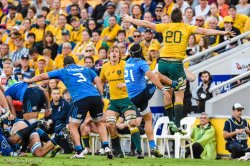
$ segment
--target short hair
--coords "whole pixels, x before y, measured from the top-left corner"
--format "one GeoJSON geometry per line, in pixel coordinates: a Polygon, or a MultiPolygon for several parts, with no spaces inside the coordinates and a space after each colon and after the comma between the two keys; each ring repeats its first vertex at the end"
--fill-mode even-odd
{"type": "Polygon", "coordinates": [[[38,53],[38,51],[37,47],[33,47],[29,49],[29,55],[31,55],[35,53],[38,53]]]}
{"type": "Polygon", "coordinates": [[[117,34],[117,36],[120,34],[124,34],[126,37],[126,31],[124,30],[119,30],[117,34]]]}
{"type": "Polygon", "coordinates": [[[95,30],[93,31],[92,32],[92,36],[93,34],[94,33],[98,33],[100,36],[101,32],[99,30],[95,30]]]}
{"type": "Polygon", "coordinates": [[[29,6],[28,9],[32,10],[34,13],[35,15],[37,11],[35,6],[29,6]]]}
{"type": "Polygon", "coordinates": [[[48,14],[50,11],[51,10],[47,7],[44,6],[40,9],[47,12],[48,14]]]}
{"type": "Polygon", "coordinates": [[[132,33],[134,34],[136,32],[140,34],[141,36],[141,32],[138,30],[136,30],[132,33]]]}
{"type": "Polygon", "coordinates": [[[203,112],[199,115],[202,116],[202,115],[207,117],[209,120],[209,117],[207,113],[206,112],[203,112]]]}
{"type": "Polygon", "coordinates": [[[172,11],[171,15],[171,19],[173,23],[177,23],[182,22],[182,13],[180,9],[178,8],[176,8],[172,11]]]}
{"type": "Polygon", "coordinates": [[[74,57],[68,56],[67,55],[64,59],[64,67],[66,67],[68,65],[72,64],[76,64],[73,58],[74,57]]]}
{"type": "Polygon", "coordinates": [[[65,93],[69,93],[68,89],[64,89],[62,93],[62,95],[67,94],[65,93]]]}
{"type": "Polygon", "coordinates": [[[115,15],[111,15],[109,18],[109,19],[113,17],[113,19],[114,17],[117,22],[117,17],[115,15]]]}
{"type": "MultiPolygon", "coordinates": [[[[102,47],[99,48],[98,52],[102,51],[100,50],[105,50],[107,53],[107,49],[106,48],[102,46],[102,47]]],[[[250,64],[249,63],[249,65],[250,65],[250,64]]]]}
{"type": "Polygon", "coordinates": [[[72,50],[72,47],[70,43],[68,42],[64,42],[66,43],[63,43],[62,47],[67,46],[71,47],[72,50]]]}
{"type": "Polygon", "coordinates": [[[44,16],[40,14],[40,15],[37,16],[37,20],[38,19],[44,18],[44,16]]]}
{"type": "Polygon", "coordinates": [[[27,38],[30,37],[34,37],[34,39],[36,39],[36,35],[34,33],[30,32],[29,34],[28,32],[27,38]]]}
{"type": "Polygon", "coordinates": [[[70,10],[73,6],[74,7],[78,8],[79,11],[79,7],[78,4],[73,4],[71,5],[70,6],[70,10]]]}
{"type": "Polygon", "coordinates": [[[84,63],[85,61],[85,60],[89,59],[93,62],[91,63],[94,63],[94,58],[90,56],[86,56],[85,58],[84,56],[84,63]]]}
{"type": "Polygon", "coordinates": [[[191,7],[188,7],[186,8],[184,13],[186,13],[187,10],[190,9],[193,11],[191,7]]]}
{"type": "Polygon", "coordinates": [[[5,65],[10,65],[13,69],[13,63],[9,61],[4,61],[3,63],[3,67],[5,65]]]}
{"type": "Polygon", "coordinates": [[[50,91],[52,92],[54,90],[59,90],[59,91],[61,90],[57,87],[54,88],[50,91]]]}

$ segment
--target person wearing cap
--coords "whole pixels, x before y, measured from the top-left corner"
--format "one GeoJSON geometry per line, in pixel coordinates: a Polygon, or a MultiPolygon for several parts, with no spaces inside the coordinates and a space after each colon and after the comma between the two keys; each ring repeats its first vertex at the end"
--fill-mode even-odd
{"type": "Polygon", "coordinates": [[[23,75],[23,79],[28,79],[33,77],[35,73],[34,69],[30,68],[29,65],[29,55],[22,55],[20,65],[20,67],[19,67],[14,70],[14,74],[21,73],[23,75]]]}
{"type": "MultiPolygon", "coordinates": [[[[71,39],[70,38],[70,32],[67,30],[63,30],[62,33],[62,42],[61,46],[60,44],[57,52],[59,53],[57,54],[61,54],[62,52],[62,50],[63,43],[69,42],[71,45],[71,46],[73,50],[76,45],[76,43],[70,40],[73,40],[71,39]]],[[[73,31],[72,32],[73,34],[73,31]]],[[[72,35],[71,36],[72,38],[72,35]]]]}
{"type": "Polygon", "coordinates": [[[71,25],[67,24],[66,16],[64,14],[60,14],[58,18],[58,23],[57,27],[53,30],[54,37],[55,35],[55,40],[58,45],[62,44],[62,31],[64,30],[68,30],[71,34],[71,32],[73,28],[71,25]]]}
{"type": "Polygon", "coordinates": [[[155,44],[151,44],[148,49],[147,56],[147,60],[148,58],[147,62],[151,71],[153,71],[155,69],[157,62],[158,57],[159,59],[159,49],[155,44]]]}
{"type": "Polygon", "coordinates": [[[155,45],[155,47],[158,51],[159,49],[160,51],[161,45],[157,39],[153,39],[154,35],[153,31],[151,29],[147,28],[144,33],[144,39],[145,40],[141,41],[140,45],[142,46],[142,50],[144,58],[147,60],[148,60],[147,57],[148,59],[147,54],[148,56],[148,50],[150,46],[151,45],[155,45]]]}
{"type": "Polygon", "coordinates": [[[101,34],[101,35],[103,42],[107,42],[106,43],[109,47],[112,46],[115,41],[115,39],[119,30],[121,30],[121,28],[117,22],[117,20],[116,16],[110,16],[109,19],[109,23],[110,25],[108,27],[104,28],[101,34]]]}
{"type": "Polygon", "coordinates": [[[248,16],[243,14],[238,14],[237,11],[236,7],[232,5],[230,6],[229,7],[228,11],[229,17],[230,15],[233,20],[233,25],[234,27],[239,29],[241,33],[244,33],[244,29],[246,25],[247,19],[248,21],[248,16]]]}
{"type": "Polygon", "coordinates": [[[78,17],[72,17],[70,21],[70,23],[73,28],[71,32],[71,41],[75,43],[82,41],[82,31],[85,29],[83,25],[79,23],[81,22],[80,21],[78,17]]]}
{"type": "MultiPolygon", "coordinates": [[[[241,33],[239,29],[235,27],[234,26],[232,17],[228,16],[227,16],[225,17],[224,18],[224,28],[222,28],[219,30],[234,32],[235,34],[235,36],[242,34],[241,33]]],[[[222,48],[216,51],[222,52],[220,51],[228,50],[236,46],[237,46],[238,42],[236,40],[236,42],[229,44],[225,47],[222,48]]],[[[223,42],[228,40],[231,38],[224,36],[220,35],[219,38],[219,43],[223,43],[223,42]]]]}
{"type": "Polygon", "coordinates": [[[70,24],[71,24],[71,19],[74,17],[78,18],[79,20],[80,16],[80,9],[78,5],[79,4],[72,4],[70,7],[70,14],[66,17],[67,19],[67,23],[70,24]]]}
{"type": "Polygon", "coordinates": [[[63,16],[64,14],[66,18],[67,14],[64,10],[63,12],[63,9],[61,7],[61,0],[54,0],[52,5],[53,7],[49,14],[47,16],[46,21],[47,19],[50,23],[52,25],[56,27],[60,24],[58,24],[59,22],[59,15],[63,14],[63,16]]]}
{"type": "Polygon", "coordinates": [[[8,15],[6,15],[2,18],[1,23],[1,24],[5,24],[6,25],[6,29],[11,31],[13,26],[17,25],[16,24],[16,22],[20,22],[21,23],[23,19],[23,16],[19,13],[17,13],[17,11],[16,6],[12,5],[11,5],[8,7],[9,11],[8,15]]]}
{"type": "MultiPolygon", "coordinates": [[[[192,143],[193,154],[195,159],[204,159],[215,160],[217,155],[216,148],[216,139],[215,130],[214,128],[209,121],[209,117],[207,113],[203,112],[202,112],[199,118],[200,120],[200,124],[194,127],[194,128],[191,135],[192,143]]],[[[190,151],[187,152],[190,154],[190,151]]]]}
{"type": "Polygon", "coordinates": [[[35,34],[36,36],[36,42],[42,42],[43,40],[44,34],[48,31],[49,31],[53,32],[54,28],[54,26],[50,24],[51,25],[47,25],[45,21],[45,19],[43,15],[38,15],[36,19],[36,23],[34,27],[32,25],[30,32],[35,34]]]}
{"type": "Polygon", "coordinates": [[[234,159],[239,158],[245,155],[246,152],[250,152],[250,150],[247,144],[248,137],[250,136],[250,127],[248,123],[245,119],[242,118],[242,112],[244,111],[244,107],[239,103],[235,103],[232,107],[232,117],[225,122],[223,131],[223,135],[226,141],[226,150],[227,150],[231,153],[231,157],[234,159]]]}
{"type": "Polygon", "coordinates": [[[10,57],[12,60],[13,64],[15,67],[19,64],[19,60],[20,60],[22,55],[28,55],[29,49],[28,49],[24,47],[23,46],[24,42],[22,34],[18,33],[14,33],[14,39],[13,37],[15,48],[15,50],[11,53],[10,57]]]}
{"type": "Polygon", "coordinates": [[[175,2],[174,4],[173,0],[164,0],[165,4],[164,8],[163,9],[164,14],[168,14],[170,16],[174,6],[175,6],[175,2]]]}
{"type": "Polygon", "coordinates": [[[160,4],[158,4],[155,9],[155,18],[154,22],[157,23],[161,23],[161,17],[163,13],[163,6],[160,4]]]}
{"type": "Polygon", "coordinates": [[[182,61],[186,56],[186,49],[189,37],[191,34],[214,35],[227,35],[231,36],[234,35],[230,32],[201,28],[196,26],[188,25],[182,22],[183,18],[182,16],[182,12],[179,8],[175,8],[171,13],[171,17],[172,23],[164,24],[166,23],[156,24],[148,21],[135,19],[130,16],[126,14],[122,14],[122,19],[132,23],[138,26],[142,26],[146,28],[150,28],[152,30],[162,34],[164,41],[163,46],[160,51],[160,59],[158,63],[158,69],[161,74],[168,76],[172,80],[184,80],[182,85],[174,91],[175,97],[175,103],[172,103],[172,96],[173,90],[171,89],[169,90],[171,98],[166,98],[165,103],[167,107],[166,112],[168,113],[172,122],[174,120],[176,125],[179,127],[180,125],[180,120],[182,119],[184,91],[186,86],[186,76],[183,65],[182,61]],[[174,108],[175,120],[173,117],[173,106],[174,108]]]}
{"type": "Polygon", "coordinates": [[[120,15],[116,14],[115,13],[116,6],[115,5],[113,2],[109,2],[107,5],[106,11],[107,11],[105,15],[104,13],[104,25],[103,27],[105,28],[109,26],[110,26],[109,21],[110,16],[115,16],[118,24],[120,25],[121,21],[121,19],[120,15]]]}

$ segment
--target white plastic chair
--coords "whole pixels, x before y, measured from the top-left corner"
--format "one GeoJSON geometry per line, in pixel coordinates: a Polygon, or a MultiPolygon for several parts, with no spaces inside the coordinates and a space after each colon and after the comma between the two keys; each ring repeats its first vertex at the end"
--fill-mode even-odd
{"type": "Polygon", "coordinates": [[[168,128],[169,118],[166,116],[162,117],[161,117],[157,120],[155,125],[154,126],[154,138],[158,145],[158,147],[161,153],[164,154],[165,154],[165,140],[167,144],[167,152],[169,159],[170,157],[170,152],[168,142],[169,139],[174,139],[174,136],[172,135],[167,134],[169,133],[168,128]],[[163,125],[162,127],[162,131],[160,135],[157,135],[157,131],[161,125],[163,125]]]}
{"type": "Polygon", "coordinates": [[[99,136],[99,134],[94,133],[90,133],[89,138],[90,136],[91,141],[91,145],[92,155],[94,155],[95,151],[97,148],[98,143],[99,141],[98,142],[99,136]]]}

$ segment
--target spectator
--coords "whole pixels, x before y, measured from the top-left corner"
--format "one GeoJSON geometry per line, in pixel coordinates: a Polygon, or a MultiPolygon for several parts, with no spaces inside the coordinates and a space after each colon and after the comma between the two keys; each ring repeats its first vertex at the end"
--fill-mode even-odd
{"type": "Polygon", "coordinates": [[[195,26],[197,26],[201,28],[205,27],[204,26],[204,22],[205,18],[204,16],[196,16],[195,21],[195,26]]]}
{"type": "Polygon", "coordinates": [[[59,44],[55,43],[54,38],[54,36],[52,32],[51,31],[47,31],[44,35],[43,40],[42,44],[41,42],[40,44],[38,48],[39,48],[38,51],[39,49],[39,54],[42,54],[42,50],[46,48],[50,48],[52,50],[52,54],[51,58],[53,61],[56,57],[58,52],[58,45],[59,44]]]}
{"type": "Polygon", "coordinates": [[[70,24],[71,23],[71,19],[74,17],[80,19],[80,14],[79,9],[80,11],[78,4],[72,4],[70,7],[70,14],[66,17],[67,19],[67,23],[70,24]]]}
{"type": "Polygon", "coordinates": [[[46,67],[46,61],[44,57],[40,57],[39,59],[38,57],[37,64],[37,69],[35,71],[35,76],[40,74],[45,73],[47,72],[46,67]]]}
{"type": "Polygon", "coordinates": [[[30,31],[31,27],[31,20],[29,18],[25,18],[21,26],[20,26],[24,35],[25,42],[27,39],[27,37],[30,31]]]}
{"type": "Polygon", "coordinates": [[[175,4],[174,8],[180,8],[183,14],[185,13],[186,8],[190,7],[190,6],[186,1],[182,0],[176,0],[176,4],[175,4]]]}
{"type": "Polygon", "coordinates": [[[8,10],[9,14],[4,16],[1,21],[2,22],[0,23],[5,25],[7,30],[11,31],[12,30],[12,26],[13,27],[17,24],[19,24],[20,25],[23,19],[23,17],[19,12],[18,14],[16,6],[12,5],[11,4],[8,8],[8,10]]]}
{"type": "Polygon", "coordinates": [[[143,0],[145,1],[141,4],[141,8],[143,13],[150,12],[153,17],[155,17],[155,9],[157,5],[157,3],[155,1],[151,0],[143,0]]]}
{"type": "Polygon", "coordinates": [[[101,0],[101,4],[97,5],[94,10],[92,16],[92,18],[96,20],[98,25],[100,25],[100,27],[103,23],[103,16],[105,11],[107,7],[107,4],[111,1],[107,0],[101,0]]]}
{"type": "Polygon", "coordinates": [[[236,5],[237,12],[240,14],[243,14],[248,16],[249,18],[250,14],[250,3],[249,5],[248,0],[241,0],[238,2],[240,3],[236,5]]]}
{"type": "Polygon", "coordinates": [[[93,31],[99,30],[99,26],[98,28],[96,21],[93,19],[89,19],[87,23],[87,30],[92,34],[93,31]]]}
{"type": "Polygon", "coordinates": [[[223,17],[228,16],[228,11],[229,7],[228,4],[226,4],[225,0],[217,0],[219,12],[219,15],[223,17]]]}
{"type": "Polygon", "coordinates": [[[63,15],[62,14],[66,17],[67,16],[67,12],[66,14],[61,7],[61,0],[53,0],[52,8],[52,12],[51,10],[50,12],[47,16],[47,20],[51,23],[50,24],[56,27],[59,25],[59,15],[63,15]]]}
{"type": "Polygon", "coordinates": [[[25,18],[26,17],[28,12],[28,8],[30,7],[30,4],[28,0],[21,0],[18,5],[17,8],[17,12],[20,12],[21,13],[23,18],[25,18]]]}
{"type": "Polygon", "coordinates": [[[84,50],[86,46],[90,43],[91,43],[90,39],[90,35],[88,31],[87,30],[83,30],[82,35],[82,41],[77,43],[73,51],[73,52],[80,60],[84,55],[84,50]]]}
{"type": "Polygon", "coordinates": [[[98,75],[100,75],[100,71],[99,73],[97,69],[96,71],[94,64],[94,60],[92,56],[88,56],[84,57],[84,65],[83,66],[90,68],[98,75]]]}
{"type": "Polygon", "coordinates": [[[85,57],[92,57],[93,59],[93,64],[95,64],[95,63],[99,58],[97,54],[96,56],[96,51],[93,45],[89,44],[89,46],[88,44],[84,50],[84,58],[81,59],[78,65],[84,66],[85,61],[85,57]]]}
{"type": "Polygon", "coordinates": [[[31,58],[29,61],[29,65],[31,69],[32,67],[35,71],[37,69],[38,63],[38,59],[43,58],[41,57],[43,56],[39,55],[38,50],[35,46],[33,49],[32,47],[29,51],[29,55],[31,58]]]}
{"type": "MultiPolygon", "coordinates": [[[[219,27],[216,25],[218,25],[218,21],[216,17],[209,17],[208,21],[207,19],[208,25],[208,29],[212,29],[219,30],[219,27]]],[[[215,46],[219,44],[219,36],[215,35],[211,35],[209,36],[208,37],[209,41],[209,45],[211,46],[215,46]]]]}
{"type": "Polygon", "coordinates": [[[18,79],[13,73],[13,66],[11,62],[4,62],[3,65],[3,71],[0,77],[1,82],[0,83],[0,89],[4,92],[12,85],[16,83],[18,79]]]}
{"type": "Polygon", "coordinates": [[[88,0],[79,0],[78,3],[80,9],[86,9],[87,12],[89,17],[91,17],[93,13],[93,9],[94,10],[92,6],[86,1],[88,0]]]}
{"type": "Polygon", "coordinates": [[[118,24],[120,25],[121,23],[121,17],[117,14],[115,14],[116,5],[114,3],[110,2],[107,4],[106,12],[107,10],[107,14],[104,15],[104,22],[103,27],[105,28],[109,26],[110,26],[109,21],[110,16],[115,16],[118,24]]]}
{"type": "Polygon", "coordinates": [[[14,40],[14,44],[16,49],[14,51],[10,56],[11,59],[14,65],[15,68],[20,62],[19,61],[23,55],[28,55],[28,53],[29,49],[28,49],[24,47],[23,48],[24,41],[22,35],[19,33],[17,32],[13,35],[15,35],[14,40]]]}
{"type": "Polygon", "coordinates": [[[132,43],[133,42],[132,35],[133,37],[133,33],[136,29],[131,23],[127,21],[123,21],[122,24],[122,29],[125,30],[126,34],[126,40],[127,38],[129,42],[132,43]]]}
{"type": "Polygon", "coordinates": [[[48,7],[48,5],[46,1],[44,0],[34,0],[32,4],[30,5],[35,7],[37,11],[37,15],[40,15],[42,12],[42,8],[44,7],[48,7]]]}
{"type": "Polygon", "coordinates": [[[96,30],[97,31],[93,31],[92,34],[92,39],[91,37],[92,44],[95,48],[95,50],[99,50],[101,46],[102,47],[103,47],[103,43],[100,36],[100,31],[96,30]]]}
{"type": "MultiPolygon", "coordinates": [[[[62,33],[62,40],[63,42],[61,43],[64,43],[68,42],[72,45],[71,46],[73,50],[76,45],[75,42],[71,41],[70,43],[70,32],[67,30],[63,30],[62,33]]],[[[59,53],[57,54],[61,54],[62,52],[62,45],[64,44],[61,44],[59,47],[57,52],[59,53]]],[[[73,39],[73,36],[75,36],[75,40],[77,37],[77,31],[75,35],[73,35],[72,36],[73,39]]],[[[80,37],[81,35],[80,40],[82,36],[81,34],[83,33],[81,31],[80,37]]]]}
{"type": "Polygon", "coordinates": [[[29,64],[29,58],[28,54],[24,54],[26,55],[22,55],[21,58],[20,67],[14,70],[14,74],[19,73],[21,73],[23,75],[23,79],[29,79],[33,77],[35,73],[34,74],[34,69],[30,68],[28,64],[29,64]]]}
{"type": "Polygon", "coordinates": [[[195,127],[192,131],[191,138],[193,140],[192,143],[193,154],[195,159],[206,159],[215,160],[217,156],[216,149],[216,139],[215,130],[214,128],[209,121],[209,118],[207,113],[203,112],[200,116],[200,124],[195,127]]]}
{"type": "Polygon", "coordinates": [[[62,54],[59,55],[55,58],[53,67],[54,71],[56,69],[60,69],[64,67],[63,65],[63,61],[66,56],[70,56],[73,57],[74,60],[77,65],[79,61],[77,56],[74,55],[71,51],[72,51],[71,44],[69,43],[63,43],[62,50],[62,54]]]}
{"type": "Polygon", "coordinates": [[[183,19],[183,22],[190,25],[194,25],[195,23],[194,15],[193,11],[191,7],[187,7],[189,8],[186,8],[183,19]]]}
{"type": "Polygon", "coordinates": [[[50,48],[47,48],[43,50],[43,56],[46,62],[46,71],[48,72],[53,70],[53,60],[51,59],[52,51],[50,48]]]}
{"type": "Polygon", "coordinates": [[[173,1],[174,0],[164,0],[165,4],[165,5],[163,10],[164,14],[168,14],[170,16],[172,12],[173,8],[175,4],[173,1]]]}
{"type": "Polygon", "coordinates": [[[143,12],[140,6],[141,5],[135,4],[132,6],[132,17],[136,19],[143,19],[143,12]]]}
{"type": "Polygon", "coordinates": [[[149,46],[148,53],[147,62],[151,71],[153,71],[155,69],[157,62],[157,61],[159,57],[159,53],[160,55],[158,47],[154,44],[152,44],[149,46]]]}
{"type": "Polygon", "coordinates": [[[171,21],[170,16],[166,14],[163,14],[161,17],[162,24],[163,23],[170,23],[171,21]]]}
{"type": "Polygon", "coordinates": [[[218,26],[221,26],[222,22],[223,24],[223,19],[219,14],[219,13],[218,9],[217,4],[213,3],[210,5],[210,12],[209,17],[206,18],[205,25],[206,29],[208,26],[207,24],[209,23],[207,22],[211,17],[215,17],[218,21],[216,22],[218,22],[218,26]]]}
{"type": "Polygon", "coordinates": [[[67,23],[66,16],[64,14],[60,14],[58,18],[58,24],[56,28],[54,29],[53,34],[55,37],[55,42],[60,45],[61,43],[62,45],[62,32],[63,30],[67,30],[71,32],[73,28],[68,24],[67,23]]]}
{"type": "Polygon", "coordinates": [[[161,5],[157,5],[155,9],[155,17],[154,22],[157,23],[161,23],[161,17],[163,13],[163,6],[161,5]]]}
{"type": "Polygon", "coordinates": [[[161,46],[157,39],[153,39],[153,37],[154,35],[152,30],[150,29],[146,29],[146,30],[144,34],[144,38],[143,42],[142,40],[140,44],[142,48],[142,52],[145,59],[147,60],[147,56],[148,50],[150,45],[155,45],[155,46],[158,51],[161,47],[161,46]]]}
{"type": "Polygon", "coordinates": [[[31,24],[35,24],[36,22],[36,13],[37,11],[35,7],[33,6],[29,6],[28,9],[27,17],[25,17],[31,20],[31,24]]]}
{"type": "Polygon", "coordinates": [[[95,68],[98,72],[99,74],[100,72],[102,67],[104,63],[108,62],[109,60],[107,58],[107,52],[105,48],[104,47],[100,47],[98,53],[99,58],[95,63],[95,68]]]}
{"type": "MultiPolygon", "coordinates": [[[[41,14],[39,15],[41,15],[45,18],[47,18],[47,16],[50,12],[50,8],[46,7],[42,7],[41,12],[41,14]]],[[[47,21],[48,24],[51,22],[47,21]]]]}
{"type": "Polygon", "coordinates": [[[0,47],[0,51],[1,59],[9,58],[9,49],[8,44],[1,44],[0,47]]]}
{"type": "Polygon", "coordinates": [[[62,98],[69,102],[71,104],[72,104],[72,100],[70,94],[67,89],[65,89],[62,94],[62,98]]]}
{"type": "MultiPolygon", "coordinates": [[[[196,43],[196,36],[193,34],[189,36],[188,45],[186,52],[187,56],[190,56],[195,55],[198,50],[196,43]]],[[[194,64],[190,63],[190,66],[194,64]]]]}
{"type": "Polygon", "coordinates": [[[47,25],[45,21],[45,17],[42,16],[44,15],[38,15],[36,20],[36,24],[35,26],[31,28],[30,32],[34,33],[35,35],[36,33],[36,42],[42,42],[45,35],[43,34],[47,34],[45,33],[49,31],[53,32],[54,28],[55,27],[51,25],[47,25]]]}
{"type": "Polygon", "coordinates": [[[118,47],[120,52],[121,52],[121,59],[125,61],[128,59],[128,54],[125,53],[127,53],[127,49],[125,48],[127,48],[125,44],[126,43],[118,43],[117,46],[118,47]]]}
{"type": "Polygon", "coordinates": [[[199,5],[195,7],[195,15],[200,16],[205,16],[206,17],[208,15],[210,8],[209,4],[208,6],[208,1],[206,0],[199,0],[199,5]]]}
{"type": "Polygon", "coordinates": [[[88,14],[86,9],[85,8],[81,10],[80,17],[80,23],[86,27],[87,26],[87,22],[89,18],[88,14]]]}
{"type": "Polygon", "coordinates": [[[233,20],[233,25],[234,27],[239,29],[242,34],[244,32],[244,28],[248,19],[248,16],[247,16],[243,14],[238,14],[235,6],[230,6],[228,10],[228,11],[229,16],[231,16],[233,20]]]}
{"type": "MultiPolygon", "coordinates": [[[[230,16],[226,16],[225,18],[224,16],[224,28],[223,28],[220,30],[232,31],[236,34],[234,35],[240,35],[240,33],[239,29],[233,26],[233,20],[230,16]]],[[[217,50],[220,52],[226,50],[228,50],[234,47],[239,43],[235,42],[230,44],[229,43],[226,47],[222,47],[224,48],[217,50]]],[[[229,37],[225,36],[219,36],[219,43],[223,43],[225,41],[230,39],[229,37]]]]}
{"type": "MultiPolygon", "coordinates": [[[[75,43],[82,41],[82,32],[85,28],[81,25],[78,17],[72,17],[71,20],[71,25],[73,28],[71,32],[71,41],[75,43]]],[[[64,40],[63,42],[65,42],[64,40]]],[[[72,48],[74,48],[73,46],[72,48]]]]}
{"type": "Polygon", "coordinates": [[[198,105],[198,110],[194,111],[197,113],[200,113],[205,112],[205,105],[206,101],[212,98],[215,94],[209,92],[209,89],[213,87],[215,85],[212,85],[212,78],[211,74],[207,71],[203,71],[199,73],[199,77],[201,81],[200,87],[199,85],[193,92],[193,98],[197,101],[198,105]]]}
{"type": "Polygon", "coordinates": [[[124,2],[121,7],[121,9],[120,13],[125,13],[130,15],[130,7],[129,9],[130,5],[128,3],[124,2]]]}
{"type": "Polygon", "coordinates": [[[242,112],[244,109],[244,107],[239,103],[235,103],[232,108],[232,117],[225,122],[223,131],[223,135],[226,141],[226,150],[227,150],[231,153],[231,157],[234,159],[238,158],[246,160],[250,159],[249,158],[249,156],[243,156],[247,153],[245,152],[250,152],[250,150],[248,147],[247,142],[248,138],[250,135],[250,127],[248,123],[245,119],[242,119],[242,112]]]}
{"type": "Polygon", "coordinates": [[[117,34],[117,36],[116,40],[114,44],[116,45],[120,43],[123,43],[125,46],[125,50],[127,48],[129,43],[128,42],[126,38],[126,34],[125,30],[119,30],[117,34]]]}
{"type": "Polygon", "coordinates": [[[113,45],[114,42],[116,37],[119,30],[121,30],[121,28],[117,23],[117,18],[114,16],[110,16],[109,21],[110,26],[105,28],[104,28],[101,34],[101,35],[103,42],[107,42],[106,43],[109,47],[113,45]]]}
{"type": "Polygon", "coordinates": [[[34,47],[38,47],[38,44],[34,41],[36,41],[36,37],[34,33],[28,33],[27,38],[27,39],[24,45],[25,45],[26,48],[30,49],[34,47]]]}

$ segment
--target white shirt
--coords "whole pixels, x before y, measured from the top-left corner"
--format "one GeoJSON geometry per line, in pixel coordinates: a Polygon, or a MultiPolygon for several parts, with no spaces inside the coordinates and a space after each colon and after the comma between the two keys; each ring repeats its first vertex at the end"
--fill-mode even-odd
{"type": "Polygon", "coordinates": [[[203,10],[202,12],[201,7],[200,5],[196,6],[195,7],[195,15],[198,16],[205,16],[206,17],[210,10],[210,6],[208,5],[207,4],[205,10],[203,10]]]}

